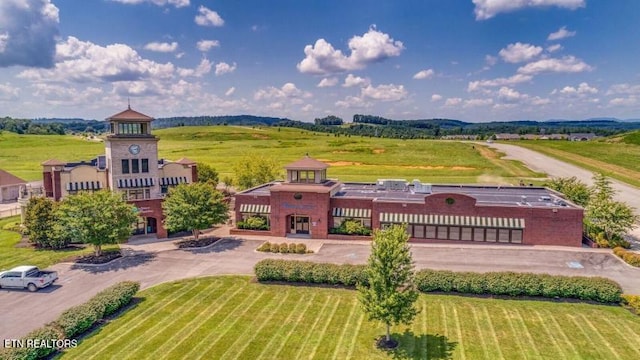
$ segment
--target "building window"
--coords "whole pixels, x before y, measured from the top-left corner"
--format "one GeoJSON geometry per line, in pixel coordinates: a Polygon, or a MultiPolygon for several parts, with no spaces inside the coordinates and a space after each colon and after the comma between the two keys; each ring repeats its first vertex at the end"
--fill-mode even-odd
{"type": "Polygon", "coordinates": [[[161,193],[163,194],[167,194],[168,192],[169,186],[167,185],[161,185],[161,193]]]}
{"type": "Polygon", "coordinates": [[[449,239],[452,240],[460,240],[460,228],[458,227],[450,227],[449,230],[449,239]]]}
{"type": "Polygon", "coordinates": [[[497,229],[486,229],[486,241],[489,242],[496,242],[497,238],[497,229]]]}
{"type": "Polygon", "coordinates": [[[508,229],[499,229],[498,232],[498,241],[504,243],[508,243],[510,240],[510,230],[508,229]]]}
{"type": "Polygon", "coordinates": [[[464,240],[468,241],[472,240],[472,228],[465,227],[461,229],[461,240],[464,240]]]}
{"type": "Polygon", "coordinates": [[[437,229],[437,239],[448,239],[448,228],[445,226],[438,226],[437,229]]]}
{"type": "Polygon", "coordinates": [[[124,174],[128,174],[130,173],[129,164],[129,160],[127,159],[122,159],[122,173],[124,174]]]}
{"type": "Polygon", "coordinates": [[[425,238],[431,239],[435,239],[436,237],[436,228],[437,227],[428,225],[426,226],[425,227],[425,238]]]}
{"type": "Polygon", "coordinates": [[[424,238],[424,226],[422,225],[414,225],[414,237],[417,238],[424,238]]]}
{"type": "Polygon", "coordinates": [[[473,231],[473,240],[476,241],[482,242],[485,241],[485,235],[484,228],[474,228],[473,231]]]}
{"type": "Polygon", "coordinates": [[[132,167],[131,168],[131,172],[134,173],[138,173],[140,172],[139,165],[139,160],[137,159],[132,159],[131,162],[132,167]]]}
{"type": "Polygon", "coordinates": [[[511,230],[511,242],[514,243],[522,243],[523,231],[521,230],[511,230]]]}
{"type": "Polygon", "coordinates": [[[151,198],[150,193],[150,189],[148,188],[139,188],[137,189],[127,189],[123,194],[123,198],[126,200],[136,200],[149,199],[151,198]]]}
{"type": "Polygon", "coordinates": [[[149,171],[149,160],[147,159],[142,159],[141,161],[142,173],[148,173],[149,171]]]}

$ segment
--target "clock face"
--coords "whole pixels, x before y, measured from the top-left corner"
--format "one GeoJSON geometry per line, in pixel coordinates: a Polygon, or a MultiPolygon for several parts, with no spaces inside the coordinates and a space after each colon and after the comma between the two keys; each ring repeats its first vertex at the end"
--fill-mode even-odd
{"type": "Polygon", "coordinates": [[[137,155],[140,151],[140,145],[134,144],[133,144],[129,146],[129,152],[134,155],[137,155]]]}

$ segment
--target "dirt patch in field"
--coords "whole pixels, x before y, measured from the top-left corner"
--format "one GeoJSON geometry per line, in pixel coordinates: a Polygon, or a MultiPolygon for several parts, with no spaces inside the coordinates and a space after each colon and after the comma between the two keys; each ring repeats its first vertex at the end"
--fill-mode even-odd
{"type": "Polygon", "coordinates": [[[331,166],[338,166],[336,167],[343,166],[354,166],[363,165],[362,163],[358,162],[340,161],[334,162],[322,161],[324,162],[331,166]]]}
{"type": "Polygon", "coordinates": [[[351,151],[339,150],[335,151],[334,151],[331,153],[338,154],[351,153],[351,151]]]}
{"type": "Polygon", "coordinates": [[[378,154],[384,153],[385,151],[385,149],[375,149],[374,148],[373,153],[378,154]]]}
{"type": "Polygon", "coordinates": [[[254,138],[264,140],[270,139],[269,136],[260,134],[252,134],[251,136],[254,138]]]}
{"type": "Polygon", "coordinates": [[[451,167],[439,166],[398,166],[400,167],[410,169],[434,170],[450,169],[453,170],[476,170],[475,168],[471,167],[455,166],[451,167]]]}

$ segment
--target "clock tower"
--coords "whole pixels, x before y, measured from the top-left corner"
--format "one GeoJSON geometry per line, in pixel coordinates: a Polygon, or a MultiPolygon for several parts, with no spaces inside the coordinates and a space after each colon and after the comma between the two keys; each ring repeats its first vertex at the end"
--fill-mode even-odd
{"type": "Polygon", "coordinates": [[[106,119],[109,123],[109,134],[105,140],[107,168],[109,172],[107,178],[109,188],[123,192],[124,198],[131,201],[155,199],[160,198],[160,186],[158,182],[158,138],[151,134],[151,124],[153,118],[133,110],[129,105],[127,109],[106,119]]]}

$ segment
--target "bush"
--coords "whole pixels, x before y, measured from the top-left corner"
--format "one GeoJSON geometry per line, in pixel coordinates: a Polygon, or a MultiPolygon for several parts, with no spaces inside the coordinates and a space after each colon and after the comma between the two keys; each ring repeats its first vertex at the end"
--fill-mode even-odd
{"type": "MultiPolygon", "coordinates": [[[[606,303],[616,303],[620,301],[621,289],[617,283],[608,279],[596,277],[575,277],[540,274],[505,272],[477,273],[430,270],[421,270],[416,272],[415,281],[417,288],[422,292],[453,292],[475,294],[515,296],[539,296],[549,298],[569,298],[606,303]]],[[[260,281],[285,281],[354,286],[359,283],[366,284],[367,280],[364,265],[341,265],[270,259],[266,259],[257,263],[255,267],[256,278],[260,281]]]]}
{"type": "Polygon", "coordinates": [[[279,250],[277,250],[281,253],[288,253],[288,251],[289,247],[287,243],[281,243],[279,246],[279,250]]]}
{"type": "Polygon", "coordinates": [[[269,226],[265,217],[259,216],[252,216],[242,221],[237,222],[237,229],[258,230],[269,230],[269,226]]]}
{"type": "Polygon", "coordinates": [[[270,252],[271,250],[271,243],[267,241],[268,242],[265,242],[257,248],[257,251],[266,252],[270,252]]]}
{"type": "Polygon", "coordinates": [[[622,299],[621,303],[626,306],[632,309],[635,314],[640,315],[640,295],[622,295],[622,299]]]}
{"type": "Polygon", "coordinates": [[[288,251],[286,252],[291,253],[296,253],[297,246],[298,245],[294,243],[290,243],[289,245],[288,243],[288,251]]]}
{"type": "Polygon", "coordinates": [[[265,242],[255,250],[263,252],[284,253],[295,253],[300,254],[313,253],[307,249],[306,245],[302,243],[281,243],[281,244],[265,242]]]}
{"type": "MultiPolygon", "coordinates": [[[[52,354],[57,349],[47,346],[39,347],[34,347],[8,348],[0,352],[0,359],[13,360],[32,360],[45,358],[52,354]]],[[[25,341],[28,339],[38,339],[42,342],[56,340],[63,340],[64,337],[57,327],[46,325],[29,333],[29,334],[21,339],[25,341]]]]}
{"type": "Polygon", "coordinates": [[[638,254],[634,252],[629,251],[621,247],[617,247],[613,249],[613,253],[617,256],[624,260],[627,263],[635,267],[640,267],[640,254],[638,254]]]}
{"type": "Polygon", "coordinates": [[[371,229],[364,226],[361,221],[353,219],[345,219],[339,227],[332,228],[329,232],[333,234],[357,235],[370,236],[372,232],[371,229]]]}
{"type": "Polygon", "coordinates": [[[295,252],[298,254],[303,254],[307,253],[307,249],[305,244],[299,243],[300,244],[296,244],[295,252]]]}

